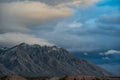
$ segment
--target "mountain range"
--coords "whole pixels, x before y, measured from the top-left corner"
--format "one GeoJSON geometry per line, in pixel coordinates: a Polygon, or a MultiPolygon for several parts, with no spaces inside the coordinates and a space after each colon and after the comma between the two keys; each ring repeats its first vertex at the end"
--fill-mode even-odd
{"type": "Polygon", "coordinates": [[[111,76],[112,74],[99,67],[92,63],[81,58],[76,57],[71,54],[66,50],[62,48],[55,46],[41,46],[37,44],[31,45],[24,43],[22,43],[20,44],[10,48],[1,48],[0,51],[0,76],[9,75],[16,75],[27,76],[36,77],[41,76],[39,77],[54,76],[66,76],[64,75],[73,76],[78,76],[82,75],[89,76],[111,76]]]}

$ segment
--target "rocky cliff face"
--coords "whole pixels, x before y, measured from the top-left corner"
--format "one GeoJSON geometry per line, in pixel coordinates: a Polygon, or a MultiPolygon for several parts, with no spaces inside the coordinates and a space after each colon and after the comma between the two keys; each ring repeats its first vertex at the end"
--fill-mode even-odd
{"type": "Polygon", "coordinates": [[[98,76],[107,76],[111,75],[111,74],[97,66],[85,60],[75,57],[69,53],[69,52],[62,48],[59,48],[55,46],[41,46],[36,44],[34,45],[30,45],[23,43],[21,44],[20,44],[11,48],[5,49],[0,51],[0,63],[2,66],[3,67],[4,65],[4,68],[0,68],[0,74],[2,75],[15,74],[25,76],[57,76],[74,75],[81,75],[98,76]],[[2,74],[3,72],[8,72],[3,74],[2,74]]]}

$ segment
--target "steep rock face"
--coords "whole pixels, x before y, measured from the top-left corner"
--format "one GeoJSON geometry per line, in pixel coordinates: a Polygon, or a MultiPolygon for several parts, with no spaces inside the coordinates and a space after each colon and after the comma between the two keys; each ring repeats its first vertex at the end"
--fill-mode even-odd
{"type": "Polygon", "coordinates": [[[4,65],[7,69],[13,72],[18,75],[27,76],[57,76],[74,75],[88,75],[93,76],[91,75],[98,76],[108,76],[111,74],[109,73],[95,65],[87,61],[73,56],[67,51],[62,48],[59,48],[55,46],[41,46],[36,44],[34,45],[30,45],[23,43],[22,44],[15,46],[11,48],[7,49],[3,51],[2,52],[0,56],[0,63],[4,65]]]}

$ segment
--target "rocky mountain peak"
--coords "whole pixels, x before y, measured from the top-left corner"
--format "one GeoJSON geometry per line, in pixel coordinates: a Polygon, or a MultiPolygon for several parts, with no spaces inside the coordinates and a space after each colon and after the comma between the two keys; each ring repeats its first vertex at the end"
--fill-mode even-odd
{"type": "MultiPolygon", "coordinates": [[[[91,63],[87,61],[80,58],[78,58],[69,53],[68,51],[62,48],[60,48],[56,46],[41,46],[37,44],[31,45],[24,43],[22,43],[20,44],[10,48],[3,52],[5,54],[1,54],[0,57],[0,64],[4,66],[4,69],[14,73],[18,75],[29,76],[57,76],[74,75],[86,75],[103,76],[107,76],[111,75],[110,73],[91,63]]],[[[0,67],[0,71],[2,71],[1,69],[0,67]]]]}

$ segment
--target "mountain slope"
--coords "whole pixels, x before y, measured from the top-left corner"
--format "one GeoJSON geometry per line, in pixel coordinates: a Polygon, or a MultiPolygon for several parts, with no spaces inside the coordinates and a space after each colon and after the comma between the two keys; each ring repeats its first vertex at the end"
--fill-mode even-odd
{"type": "Polygon", "coordinates": [[[15,74],[13,72],[7,69],[4,65],[0,64],[0,76],[3,75],[8,75],[15,74]]]}
{"type": "Polygon", "coordinates": [[[73,56],[67,51],[61,48],[59,48],[55,46],[41,46],[36,44],[34,45],[30,45],[23,43],[21,44],[20,44],[11,48],[7,49],[3,51],[2,52],[0,56],[0,63],[4,65],[8,70],[10,70],[16,74],[24,76],[56,76],[73,75],[79,75],[102,76],[108,76],[111,74],[109,73],[95,65],[87,61],[73,56]]]}

